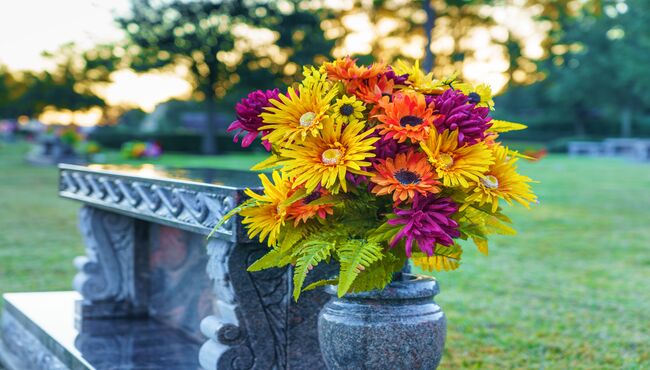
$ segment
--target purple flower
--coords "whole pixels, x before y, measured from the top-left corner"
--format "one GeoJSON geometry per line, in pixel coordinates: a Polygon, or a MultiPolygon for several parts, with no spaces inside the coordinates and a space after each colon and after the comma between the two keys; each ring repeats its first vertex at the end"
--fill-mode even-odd
{"type": "Polygon", "coordinates": [[[447,129],[451,131],[458,130],[458,138],[459,144],[467,143],[471,145],[481,140],[485,137],[486,130],[491,127],[491,117],[488,117],[489,112],[489,108],[485,107],[478,107],[474,104],[469,102],[469,98],[460,91],[452,89],[448,89],[441,95],[435,98],[434,101],[436,110],[441,116],[433,122],[439,133],[447,129]]]}
{"type": "Polygon", "coordinates": [[[458,206],[449,198],[444,198],[434,195],[430,195],[426,197],[417,195],[414,199],[410,209],[395,208],[394,212],[397,217],[387,221],[391,225],[404,225],[391,242],[389,246],[394,247],[400,240],[405,239],[405,247],[407,256],[411,256],[413,241],[416,241],[420,250],[430,256],[434,253],[436,244],[449,246],[454,243],[453,238],[459,237],[458,223],[454,220],[450,218],[458,210],[458,206]]]}
{"type": "MultiPolygon", "coordinates": [[[[271,99],[277,99],[280,93],[278,89],[264,91],[260,90],[251,92],[248,96],[240,101],[236,106],[237,119],[231,124],[227,130],[229,132],[239,130],[234,138],[234,142],[237,143],[240,135],[244,135],[241,143],[242,147],[247,147],[253,142],[260,132],[259,129],[263,124],[262,118],[258,116],[263,112],[265,107],[269,107],[273,105],[268,101],[271,99]]],[[[264,140],[263,144],[268,152],[272,148],[269,142],[264,140]]],[[[262,131],[263,136],[268,132],[262,131]]]]}
{"type": "Polygon", "coordinates": [[[381,137],[375,144],[375,150],[374,152],[376,156],[368,159],[372,162],[379,160],[377,159],[395,158],[397,154],[401,153],[405,153],[410,147],[406,142],[400,143],[396,140],[379,135],[376,131],[369,136],[376,137],[381,137]]]}
{"type": "Polygon", "coordinates": [[[428,106],[434,103],[435,103],[435,99],[439,96],[438,95],[426,94],[423,96],[425,97],[425,101],[427,105],[428,106]]]}
{"type": "Polygon", "coordinates": [[[390,66],[387,67],[387,72],[383,73],[388,79],[392,79],[396,85],[405,85],[409,77],[409,75],[408,74],[398,75],[394,72],[390,66]]]}
{"type": "Polygon", "coordinates": [[[158,158],[162,153],[162,148],[160,144],[156,142],[146,142],[146,147],[143,153],[145,157],[150,158],[158,158]]]}
{"type": "MultiPolygon", "coordinates": [[[[353,186],[357,187],[362,185],[366,183],[368,183],[368,177],[363,175],[356,175],[349,172],[347,172],[345,177],[347,182],[352,184],[353,186]]],[[[361,170],[366,171],[369,169],[366,167],[361,167],[361,170]]]]}

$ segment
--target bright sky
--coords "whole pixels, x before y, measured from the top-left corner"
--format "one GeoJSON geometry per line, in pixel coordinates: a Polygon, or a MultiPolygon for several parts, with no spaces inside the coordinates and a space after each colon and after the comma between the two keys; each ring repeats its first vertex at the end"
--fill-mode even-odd
{"type": "MultiPolygon", "coordinates": [[[[82,48],[89,48],[96,44],[116,41],[122,39],[122,33],[113,22],[113,12],[123,13],[129,8],[129,0],[0,0],[0,63],[7,65],[13,70],[42,70],[51,67],[41,56],[42,51],[55,51],[58,46],[73,41],[82,48]]],[[[172,75],[137,75],[130,71],[118,71],[112,76],[114,83],[104,91],[104,96],[110,104],[119,104],[134,105],[150,111],[159,103],[173,97],[187,95],[189,88],[188,82],[172,75]]]]}
{"type": "MultiPolygon", "coordinates": [[[[54,51],[63,43],[74,42],[82,48],[89,48],[96,44],[116,41],[122,39],[122,33],[113,22],[113,14],[127,12],[130,0],[0,0],[0,63],[8,65],[12,70],[42,70],[50,67],[40,54],[45,50],[54,51]]],[[[191,88],[186,81],[174,74],[152,74],[138,75],[131,71],[117,71],[112,75],[113,83],[102,92],[109,105],[137,106],[147,111],[152,111],[157,104],[173,97],[187,97],[191,88]]],[[[473,63],[468,63],[464,71],[468,79],[489,82],[495,90],[499,90],[506,82],[503,72],[507,66],[502,58],[495,57],[500,51],[484,48],[473,63]]],[[[540,50],[538,37],[543,34],[536,27],[530,15],[515,8],[503,8],[495,11],[495,18],[504,32],[506,28],[523,30],[525,36],[531,41],[530,45],[540,50]]],[[[356,19],[356,23],[362,27],[362,32],[351,34],[346,41],[355,41],[355,37],[372,38],[367,32],[370,27],[369,20],[356,19]]],[[[422,57],[422,49],[417,45],[413,57],[422,57]]],[[[344,53],[357,52],[365,50],[355,50],[346,46],[344,53]]],[[[484,46],[487,40],[477,39],[473,41],[484,46]]],[[[537,54],[538,50],[523,50],[527,54],[537,54]]],[[[88,117],[88,122],[92,122],[99,113],[88,117]]],[[[351,44],[362,45],[361,39],[351,44]]],[[[55,120],[62,121],[61,116],[56,116],[55,120]]],[[[488,34],[483,32],[484,37],[488,34]]]]}

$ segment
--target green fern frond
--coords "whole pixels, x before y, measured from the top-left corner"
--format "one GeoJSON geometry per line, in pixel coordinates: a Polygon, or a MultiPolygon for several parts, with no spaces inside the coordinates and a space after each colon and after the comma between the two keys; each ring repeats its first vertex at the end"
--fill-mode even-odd
{"type": "Polygon", "coordinates": [[[387,253],[384,258],[371,264],[370,268],[360,273],[353,283],[350,288],[350,292],[359,292],[377,289],[382,289],[391,282],[394,274],[402,269],[406,260],[405,256],[398,257],[391,253],[387,253]]]}
{"type": "Polygon", "coordinates": [[[309,224],[304,223],[297,226],[285,228],[285,229],[280,238],[279,245],[279,249],[284,251],[288,251],[295,247],[300,241],[307,238],[307,236],[318,230],[315,227],[309,224]]]}
{"type": "Polygon", "coordinates": [[[320,262],[328,258],[334,249],[335,243],[319,240],[305,243],[299,251],[294,269],[293,283],[293,298],[297,301],[301,292],[304,282],[309,271],[315,267],[320,262]]]}
{"type": "Polygon", "coordinates": [[[268,253],[263,256],[256,261],[247,268],[247,271],[251,272],[258,271],[265,269],[277,267],[281,267],[285,266],[291,262],[291,255],[288,251],[284,251],[276,249],[271,249],[268,253]]]}
{"type": "Polygon", "coordinates": [[[310,284],[307,286],[302,290],[303,292],[312,290],[318,287],[329,285],[334,285],[338,284],[338,278],[334,278],[336,279],[319,280],[310,284]]]}
{"type": "Polygon", "coordinates": [[[384,242],[390,242],[401,229],[404,225],[396,225],[398,226],[391,225],[386,221],[378,227],[370,232],[367,237],[367,240],[381,243],[384,242]]]}
{"type": "Polygon", "coordinates": [[[373,263],[384,257],[382,245],[380,243],[359,239],[350,239],[337,248],[337,253],[340,264],[340,269],[338,291],[338,296],[341,297],[346,294],[359,274],[373,263]]]}
{"type": "Polygon", "coordinates": [[[417,266],[428,272],[439,271],[448,271],[457,269],[460,265],[460,261],[462,253],[462,249],[459,244],[455,244],[450,246],[437,245],[432,256],[428,256],[422,253],[414,253],[412,260],[415,266],[417,266]]]}

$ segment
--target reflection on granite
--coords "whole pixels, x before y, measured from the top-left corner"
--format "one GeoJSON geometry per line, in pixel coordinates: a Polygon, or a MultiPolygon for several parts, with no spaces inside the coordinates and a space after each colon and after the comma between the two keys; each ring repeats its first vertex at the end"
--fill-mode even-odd
{"type": "Polygon", "coordinates": [[[82,167],[98,172],[104,172],[112,174],[146,178],[149,179],[174,180],[196,182],[208,184],[220,185],[237,188],[253,187],[260,186],[260,181],[256,173],[249,171],[245,168],[241,170],[232,170],[208,168],[181,168],[158,166],[150,164],[143,164],[138,166],[122,165],[100,164],[94,164],[82,167]]]}
{"type": "Polygon", "coordinates": [[[150,287],[149,310],[150,315],[157,318],[175,328],[179,328],[198,341],[204,341],[199,329],[200,321],[212,312],[212,284],[205,270],[209,258],[205,250],[205,236],[170,227],[151,224],[150,287]]]}
{"type": "MultiPolygon", "coordinates": [[[[82,369],[111,370],[123,369],[172,370],[186,370],[199,369],[198,360],[198,345],[178,332],[152,319],[138,319],[84,320],[81,326],[81,332],[77,331],[74,324],[74,304],[80,297],[76,292],[51,292],[47,293],[17,293],[4,295],[6,311],[18,325],[42,343],[48,351],[54,354],[70,369],[82,369]]],[[[6,342],[14,339],[5,337],[6,342]]]]}

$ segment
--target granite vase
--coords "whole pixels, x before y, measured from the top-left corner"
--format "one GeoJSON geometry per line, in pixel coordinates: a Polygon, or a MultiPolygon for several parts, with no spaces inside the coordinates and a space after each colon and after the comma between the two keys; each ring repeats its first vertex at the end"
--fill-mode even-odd
{"type": "Polygon", "coordinates": [[[429,277],[404,273],[399,275],[383,290],[349,294],[341,298],[336,296],[336,287],[326,288],[332,297],[319,314],[318,331],[321,351],[325,362],[329,370],[401,370],[433,370],[437,368],[441,359],[446,335],[446,319],[443,312],[433,299],[440,291],[436,280],[429,277]]]}

